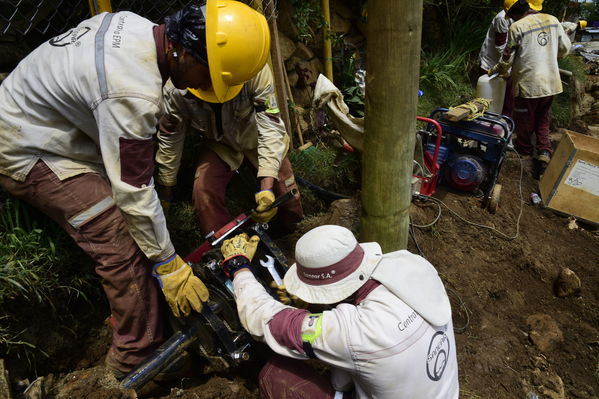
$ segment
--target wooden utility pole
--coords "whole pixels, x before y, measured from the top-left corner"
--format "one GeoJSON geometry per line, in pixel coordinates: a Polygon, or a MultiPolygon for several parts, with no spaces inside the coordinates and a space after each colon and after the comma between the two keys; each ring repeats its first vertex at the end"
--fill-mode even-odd
{"type": "Polygon", "coordinates": [[[365,135],[363,156],[362,191],[361,241],[377,241],[385,252],[407,248],[409,226],[409,210],[411,202],[411,182],[415,141],[417,98],[419,75],[422,11],[422,0],[405,0],[399,3],[392,0],[369,0],[368,5],[367,36],[367,67],[365,135]]]}

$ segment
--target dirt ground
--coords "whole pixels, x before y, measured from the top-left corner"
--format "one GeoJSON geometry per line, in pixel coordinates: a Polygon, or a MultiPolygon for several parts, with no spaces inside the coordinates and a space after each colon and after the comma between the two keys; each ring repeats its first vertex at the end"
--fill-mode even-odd
{"type": "MultiPolygon", "coordinates": [[[[438,222],[429,228],[416,228],[408,247],[413,252],[420,252],[437,267],[446,285],[452,304],[458,352],[461,398],[533,398],[535,393],[540,398],[599,398],[599,236],[593,227],[579,223],[576,229],[569,228],[569,219],[530,203],[530,193],[537,190],[529,159],[522,159],[523,173],[520,180],[520,159],[513,153],[509,153],[499,179],[503,187],[499,209],[494,215],[481,208],[480,198],[439,187],[435,196],[445,204],[438,222]],[[557,295],[557,279],[563,268],[569,268],[580,280],[582,287],[564,298],[557,295]],[[495,231],[466,223],[447,208],[473,223],[491,226],[513,239],[506,239],[495,231]],[[520,186],[523,197],[522,213],[519,221],[520,203],[520,186]]],[[[152,386],[141,394],[119,390],[115,381],[104,369],[102,359],[110,340],[106,326],[98,325],[82,347],[70,354],[76,359],[74,371],[47,375],[40,381],[41,389],[49,398],[109,398],[120,399],[140,397],[198,399],[219,398],[258,398],[257,377],[262,361],[260,357],[235,369],[190,377],[174,385],[152,386]]],[[[336,223],[358,230],[359,206],[356,200],[340,200],[332,204],[328,213],[305,221],[295,235],[280,242],[281,248],[290,256],[294,239],[317,224],[336,223]]],[[[413,204],[411,214],[414,225],[425,225],[434,220],[438,211],[436,203],[413,204]]],[[[259,351],[263,356],[268,349],[259,346],[259,351]]]]}

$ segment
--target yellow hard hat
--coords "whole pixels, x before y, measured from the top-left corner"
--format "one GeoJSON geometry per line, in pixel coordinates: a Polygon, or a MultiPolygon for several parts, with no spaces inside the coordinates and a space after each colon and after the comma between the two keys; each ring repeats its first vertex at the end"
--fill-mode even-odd
{"type": "MultiPolygon", "coordinates": [[[[506,13],[507,14],[509,10],[518,0],[504,0],[504,7],[503,5],[504,10],[506,13]]],[[[507,15],[506,18],[508,18],[507,15]]]]}
{"type": "Polygon", "coordinates": [[[264,16],[247,5],[237,1],[229,0],[208,0],[206,6],[206,43],[209,69],[212,83],[212,88],[208,90],[188,89],[194,95],[205,101],[217,103],[221,103],[231,100],[241,91],[244,83],[252,78],[262,69],[268,58],[270,47],[270,34],[267,22],[264,16]]]}
{"type": "Polygon", "coordinates": [[[542,9],[543,1],[545,0],[528,0],[528,1],[530,8],[536,11],[541,11],[542,9]]]}
{"type": "MultiPolygon", "coordinates": [[[[544,0],[527,0],[528,5],[529,4],[530,8],[536,11],[541,11],[542,9],[542,4],[544,0]]],[[[504,3],[504,11],[507,13],[512,6],[518,2],[518,0],[505,0],[504,3]]]]}
{"type": "Polygon", "coordinates": [[[579,28],[580,30],[584,30],[585,29],[587,25],[587,21],[585,20],[579,20],[579,28]]]}

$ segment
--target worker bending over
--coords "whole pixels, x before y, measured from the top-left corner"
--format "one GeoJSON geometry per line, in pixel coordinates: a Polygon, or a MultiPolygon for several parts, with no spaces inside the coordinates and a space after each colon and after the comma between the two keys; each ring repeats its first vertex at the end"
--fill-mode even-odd
{"type": "MultiPolygon", "coordinates": [[[[156,160],[158,164],[157,182],[162,199],[170,201],[180,165],[186,132],[196,132],[204,137],[203,145],[198,155],[192,197],[193,205],[203,234],[216,231],[231,220],[225,205],[225,195],[228,184],[236,170],[246,161],[257,171],[260,189],[255,195],[257,213],[252,216],[256,221],[266,223],[277,213],[277,208],[264,212],[260,212],[273,202],[275,197],[297,187],[287,152],[289,147],[289,140],[283,122],[280,118],[274,90],[272,73],[269,65],[264,65],[257,75],[235,93],[230,93],[222,105],[201,90],[180,90],[168,82],[164,89],[166,112],[159,124],[159,144],[156,160]]],[[[281,206],[281,211],[277,217],[279,232],[290,234],[304,215],[299,197],[281,206]]],[[[247,64],[244,59],[239,59],[239,68],[244,68],[247,64]]]]}
{"type": "MultiPolygon", "coordinates": [[[[189,314],[192,308],[199,312],[208,297],[208,290],[175,252],[153,182],[153,137],[161,110],[162,86],[170,78],[174,86],[183,89],[190,87],[208,90],[216,89],[210,73],[216,58],[206,51],[206,41],[216,40],[215,34],[207,36],[206,25],[225,33],[230,28],[222,20],[234,19],[248,31],[244,43],[267,45],[268,29],[264,17],[241,3],[223,0],[208,0],[207,6],[190,5],[166,19],[164,24],[159,26],[131,12],[103,13],[83,21],[76,27],[42,44],[21,62],[0,87],[0,185],[14,196],[38,208],[57,222],[94,261],[114,318],[113,338],[106,362],[117,378],[121,378],[154,351],[165,340],[163,307],[159,292],[160,287],[174,315],[189,314]]],[[[239,84],[253,76],[237,76],[232,72],[229,85],[239,84]]],[[[220,85],[219,90],[228,90],[228,85],[220,85]]],[[[262,68],[257,64],[255,74],[262,68]]]]}
{"type": "Polygon", "coordinates": [[[223,269],[232,277],[239,317],[244,327],[255,338],[263,341],[280,356],[274,356],[261,371],[259,380],[262,398],[370,398],[393,399],[399,398],[456,399],[459,394],[457,360],[450,304],[442,283],[434,267],[423,258],[403,250],[383,255],[378,243],[358,243],[350,231],[340,226],[326,225],[313,229],[299,239],[295,248],[296,262],[285,275],[284,280],[288,293],[311,305],[313,312],[284,305],[271,297],[248,268],[258,244],[258,237],[242,234],[224,242],[221,248],[224,258],[223,269]],[[331,367],[331,382],[327,380],[301,360],[314,358],[331,367]],[[314,312],[315,304],[322,309],[314,312]]]}
{"type": "Polygon", "coordinates": [[[553,96],[562,92],[562,85],[559,73],[558,58],[566,56],[570,48],[570,42],[562,26],[556,18],[548,14],[540,13],[530,7],[526,0],[505,0],[504,5],[505,14],[516,22],[511,25],[508,36],[508,43],[499,63],[490,70],[489,74],[498,73],[505,76],[510,68],[513,81],[513,92],[515,99],[513,118],[515,122],[516,139],[514,146],[519,153],[525,155],[532,155],[536,147],[536,158],[542,171],[549,161],[553,149],[549,138],[550,112],[553,96]],[[532,144],[532,135],[536,134],[536,145],[532,144]]]}

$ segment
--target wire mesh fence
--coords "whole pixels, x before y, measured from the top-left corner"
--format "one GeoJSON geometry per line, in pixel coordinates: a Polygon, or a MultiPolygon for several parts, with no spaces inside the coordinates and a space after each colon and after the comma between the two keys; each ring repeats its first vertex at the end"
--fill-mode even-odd
{"type": "MultiPolygon", "coordinates": [[[[90,16],[89,4],[87,0],[0,0],[0,41],[14,41],[30,35],[41,36],[48,38],[63,32],[76,25],[90,16]]],[[[112,0],[112,11],[131,11],[158,23],[162,21],[164,17],[182,8],[191,1],[187,0],[153,1],[141,0],[112,0]]],[[[268,19],[275,18],[276,9],[274,0],[247,0],[243,2],[263,12],[268,19]]]]}

